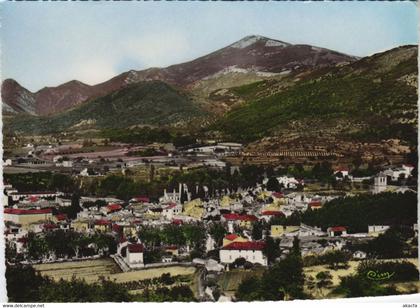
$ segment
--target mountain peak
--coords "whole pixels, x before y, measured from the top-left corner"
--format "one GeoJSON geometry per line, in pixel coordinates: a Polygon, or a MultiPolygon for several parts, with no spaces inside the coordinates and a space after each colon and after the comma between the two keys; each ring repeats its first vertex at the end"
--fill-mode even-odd
{"type": "Polygon", "coordinates": [[[242,49],[252,45],[258,42],[264,42],[266,47],[285,47],[291,45],[288,43],[277,40],[272,39],[259,35],[249,35],[247,36],[246,36],[240,40],[230,45],[229,47],[233,48],[242,49]]]}

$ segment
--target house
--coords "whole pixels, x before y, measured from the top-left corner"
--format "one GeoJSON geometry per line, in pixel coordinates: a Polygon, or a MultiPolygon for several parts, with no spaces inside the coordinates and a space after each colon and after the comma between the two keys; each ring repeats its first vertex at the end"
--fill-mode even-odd
{"type": "Polygon", "coordinates": [[[72,200],[70,199],[59,197],[57,196],[55,200],[56,203],[61,207],[67,207],[71,206],[72,202],[72,200]]]}
{"type": "Polygon", "coordinates": [[[347,228],[343,226],[335,226],[333,227],[329,227],[327,230],[328,234],[330,237],[341,236],[346,236],[347,234],[347,228]]]}
{"type": "Polygon", "coordinates": [[[133,198],[128,202],[133,203],[150,203],[150,201],[149,197],[145,196],[138,196],[133,198]]]}
{"type": "Polygon", "coordinates": [[[30,198],[35,198],[39,199],[48,198],[54,198],[58,196],[62,196],[64,194],[60,192],[48,191],[44,191],[42,192],[12,192],[7,195],[11,196],[12,200],[16,202],[17,201],[30,198]]]}
{"type": "Polygon", "coordinates": [[[413,171],[414,167],[414,166],[408,164],[404,164],[400,167],[394,168],[390,168],[382,172],[387,176],[390,177],[392,181],[397,181],[401,178],[406,179],[411,176],[411,172],[413,171]]]}
{"type": "Polygon", "coordinates": [[[290,232],[295,232],[299,230],[300,226],[295,226],[277,225],[271,225],[270,232],[271,237],[276,238],[283,236],[285,234],[292,233],[290,232]]]}
{"type": "Polygon", "coordinates": [[[164,219],[171,220],[175,215],[179,215],[182,211],[182,205],[174,203],[175,202],[170,202],[163,208],[162,212],[162,216],[166,218],[164,219]]]}
{"type": "Polygon", "coordinates": [[[250,215],[246,214],[242,215],[234,213],[230,213],[232,214],[223,214],[221,218],[222,223],[223,222],[232,222],[244,228],[248,229],[252,227],[252,223],[253,223],[259,220],[258,219],[255,215],[250,215]]]}
{"type": "Polygon", "coordinates": [[[106,215],[112,213],[117,212],[122,210],[122,206],[119,204],[111,203],[106,206],[101,208],[101,211],[106,215]]]}
{"type": "Polygon", "coordinates": [[[282,211],[270,210],[269,210],[262,211],[261,216],[261,217],[264,221],[269,222],[271,218],[276,217],[285,216],[283,212],[282,211]]]}
{"type": "Polygon", "coordinates": [[[268,264],[266,256],[262,253],[265,246],[265,242],[257,241],[249,241],[247,242],[234,242],[227,245],[221,248],[219,254],[221,263],[225,264],[229,264],[234,263],[237,258],[243,258],[247,261],[254,264],[260,264],[266,266],[268,264]]]}
{"type": "Polygon", "coordinates": [[[371,236],[377,236],[382,233],[383,233],[391,227],[388,225],[369,225],[368,228],[368,234],[371,236]]]}
{"type": "Polygon", "coordinates": [[[346,178],[349,178],[350,180],[351,176],[349,174],[349,170],[345,168],[340,168],[334,171],[334,175],[337,181],[338,180],[342,180],[346,178]]]}
{"type": "Polygon", "coordinates": [[[121,268],[125,271],[144,267],[144,258],[143,256],[144,252],[144,248],[143,244],[139,242],[135,243],[128,242],[125,238],[122,238],[119,243],[117,247],[117,253],[114,257],[114,259],[121,268]]]}
{"type": "Polygon", "coordinates": [[[312,201],[308,203],[308,207],[312,210],[317,210],[322,208],[322,203],[319,201],[312,201]]]}
{"type": "Polygon", "coordinates": [[[372,191],[373,194],[377,194],[383,192],[387,189],[387,177],[385,173],[381,172],[376,176],[374,178],[374,183],[372,191]]]}
{"type": "Polygon", "coordinates": [[[51,208],[43,209],[25,209],[9,208],[5,208],[4,211],[4,220],[12,222],[16,224],[25,225],[29,225],[29,224],[45,220],[50,221],[53,217],[51,208]]]}
{"type": "Polygon", "coordinates": [[[236,234],[230,233],[232,234],[227,234],[223,239],[223,244],[221,245],[226,246],[230,244],[230,243],[237,242],[246,242],[249,240],[247,239],[242,237],[236,234]]]}
{"type": "Polygon", "coordinates": [[[290,233],[284,233],[285,238],[286,237],[296,237],[296,236],[300,238],[303,237],[321,237],[327,235],[326,233],[321,230],[321,228],[309,226],[304,224],[301,224],[298,230],[289,232],[290,233]]]}
{"type": "Polygon", "coordinates": [[[88,219],[79,218],[71,221],[71,227],[74,231],[82,233],[86,233],[86,232],[90,231],[90,224],[88,219]]]}
{"type": "Polygon", "coordinates": [[[360,260],[365,259],[366,259],[367,255],[367,253],[363,251],[357,250],[359,251],[355,251],[353,254],[353,258],[356,259],[360,260]]]}
{"type": "Polygon", "coordinates": [[[102,232],[110,232],[112,228],[112,222],[106,219],[99,219],[94,221],[93,228],[95,231],[102,232]]]}

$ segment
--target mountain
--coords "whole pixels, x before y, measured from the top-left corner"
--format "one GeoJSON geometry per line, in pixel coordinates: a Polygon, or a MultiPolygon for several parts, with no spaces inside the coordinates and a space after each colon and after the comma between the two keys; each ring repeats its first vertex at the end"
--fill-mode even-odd
{"type": "Polygon", "coordinates": [[[347,65],[323,69],[299,76],[293,76],[294,80],[277,80],[262,81],[230,89],[224,92],[224,97],[242,99],[245,103],[227,113],[212,126],[212,130],[219,130],[222,134],[235,140],[247,142],[256,142],[270,136],[268,144],[281,143],[287,140],[301,138],[300,143],[307,144],[330,138],[331,144],[342,139],[373,142],[394,138],[415,146],[417,140],[417,58],[418,50],[417,46],[404,46],[364,58],[347,65]]]}
{"type": "Polygon", "coordinates": [[[224,75],[231,73],[243,75],[253,74],[253,80],[260,80],[303,70],[334,66],[338,64],[348,63],[356,60],[357,58],[327,49],[305,45],[295,45],[261,36],[252,35],[244,38],[226,47],[192,61],[163,68],[154,68],[138,71],[132,70],[121,74],[105,82],[91,86],[75,80],[63,84],[55,87],[46,87],[34,93],[29,91],[21,86],[15,81],[10,79],[4,81],[2,85],[2,100],[5,111],[41,115],[53,115],[83,103],[89,100],[100,97],[121,89],[131,84],[143,81],[160,80],[170,84],[187,89],[193,88],[200,82],[219,78],[224,75]]]}
{"type": "Polygon", "coordinates": [[[6,119],[5,132],[40,134],[93,129],[118,128],[124,128],[137,125],[153,125],[162,126],[166,125],[177,126],[198,118],[205,115],[192,101],[186,93],[160,81],[149,81],[136,83],[99,98],[93,99],[72,109],[53,116],[42,116],[22,115],[11,120],[6,119]]]}

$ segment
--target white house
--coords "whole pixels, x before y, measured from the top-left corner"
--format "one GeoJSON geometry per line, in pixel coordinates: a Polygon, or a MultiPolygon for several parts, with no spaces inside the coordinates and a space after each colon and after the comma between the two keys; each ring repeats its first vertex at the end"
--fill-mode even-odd
{"type": "Polygon", "coordinates": [[[406,179],[411,176],[411,173],[414,168],[414,166],[406,164],[403,164],[401,167],[397,168],[390,168],[384,171],[384,174],[387,176],[391,177],[392,182],[393,181],[396,181],[401,177],[405,179],[406,179]]]}
{"type": "Polygon", "coordinates": [[[353,254],[353,258],[356,259],[363,260],[361,259],[366,259],[367,255],[367,253],[359,250],[360,251],[355,251],[353,254]]]}
{"type": "Polygon", "coordinates": [[[391,227],[387,225],[369,225],[368,228],[368,234],[377,233],[382,233],[389,229],[391,227]]]}
{"type": "Polygon", "coordinates": [[[144,260],[143,256],[144,248],[143,244],[139,243],[130,243],[125,239],[121,242],[120,242],[117,248],[117,252],[116,259],[117,263],[124,262],[124,266],[130,268],[128,269],[133,269],[140,268],[144,267],[144,260]]]}
{"type": "Polygon", "coordinates": [[[170,203],[165,206],[162,211],[162,215],[165,219],[170,220],[175,216],[180,214],[182,211],[182,205],[170,202],[170,203]]]}
{"type": "Polygon", "coordinates": [[[347,234],[347,228],[343,226],[335,226],[333,227],[329,227],[327,230],[328,234],[330,237],[341,236],[346,236],[347,234]]]}
{"type": "Polygon", "coordinates": [[[247,261],[254,264],[260,264],[266,266],[268,264],[266,256],[262,253],[265,246],[265,242],[250,241],[248,242],[233,242],[221,248],[219,254],[221,263],[228,264],[232,263],[239,258],[243,258],[247,261]]]}
{"type": "Polygon", "coordinates": [[[374,178],[374,184],[372,192],[373,194],[377,194],[383,192],[387,189],[387,177],[385,173],[381,172],[376,176],[374,178]]]}

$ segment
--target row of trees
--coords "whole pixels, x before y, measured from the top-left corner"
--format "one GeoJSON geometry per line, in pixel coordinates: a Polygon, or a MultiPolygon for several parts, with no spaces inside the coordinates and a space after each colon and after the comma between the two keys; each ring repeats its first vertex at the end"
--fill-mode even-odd
{"type": "Polygon", "coordinates": [[[69,192],[67,193],[73,192],[76,187],[75,183],[71,176],[63,174],[58,173],[46,172],[37,172],[33,173],[26,173],[8,174],[4,174],[4,178],[5,182],[10,184],[19,191],[45,191],[49,190],[56,191],[69,192]]]}
{"type": "Polygon", "coordinates": [[[368,225],[411,225],[416,222],[417,212],[417,194],[412,192],[400,193],[391,193],[387,192],[374,195],[360,195],[353,197],[348,197],[338,198],[326,203],[321,210],[309,210],[304,213],[302,217],[302,222],[314,226],[321,226],[325,228],[338,225],[347,226],[350,233],[364,232],[368,232],[368,225]]]}
{"type": "MultiPolygon", "coordinates": [[[[89,235],[72,231],[55,230],[46,233],[45,235],[41,234],[29,233],[26,239],[27,241],[27,247],[25,259],[34,261],[41,260],[49,257],[54,258],[66,258],[90,256],[98,254],[103,255],[114,253],[116,252],[116,240],[110,235],[99,233],[89,235]]],[[[12,262],[19,261],[23,256],[16,255],[15,250],[9,246],[7,260],[12,262]]]]}

